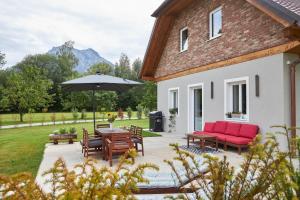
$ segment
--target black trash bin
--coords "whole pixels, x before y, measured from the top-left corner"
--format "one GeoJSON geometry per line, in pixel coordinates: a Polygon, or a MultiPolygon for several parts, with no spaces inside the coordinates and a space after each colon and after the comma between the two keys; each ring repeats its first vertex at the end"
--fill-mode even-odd
{"type": "Polygon", "coordinates": [[[150,112],[149,115],[149,129],[154,132],[163,132],[163,116],[161,111],[153,111],[155,112],[150,112]]]}

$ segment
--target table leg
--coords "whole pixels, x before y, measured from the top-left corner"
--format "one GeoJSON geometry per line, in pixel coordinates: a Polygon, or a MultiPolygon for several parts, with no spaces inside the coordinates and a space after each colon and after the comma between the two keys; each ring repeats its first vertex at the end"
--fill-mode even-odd
{"type": "Polygon", "coordinates": [[[54,139],[53,143],[56,145],[58,144],[58,140],[54,139]]]}
{"type": "Polygon", "coordinates": [[[73,144],[73,139],[69,139],[69,144],[73,144]]]}
{"type": "Polygon", "coordinates": [[[204,150],[205,142],[205,140],[204,139],[200,139],[200,146],[202,150],[204,150]]]}
{"type": "Polygon", "coordinates": [[[218,151],[218,139],[216,139],[216,151],[218,151]]]}
{"type": "Polygon", "coordinates": [[[187,146],[189,149],[189,137],[191,136],[187,136],[187,146]]]}

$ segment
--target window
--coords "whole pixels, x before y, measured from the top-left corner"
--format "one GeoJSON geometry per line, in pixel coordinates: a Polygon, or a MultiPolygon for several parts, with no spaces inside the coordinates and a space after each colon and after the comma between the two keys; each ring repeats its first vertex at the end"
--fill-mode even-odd
{"type": "Polygon", "coordinates": [[[187,50],[188,48],[188,29],[186,28],[184,28],[180,30],[180,51],[182,52],[187,50]]]}
{"type": "Polygon", "coordinates": [[[177,113],[178,115],[179,101],[179,88],[173,88],[169,89],[169,109],[177,109],[177,113]]]}
{"type": "Polygon", "coordinates": [[[221,6],[210,13],[210,21],[209,19],[210,26],[209,24],[210,30],[210,39],[216,38],[217,37],[221,35],[222,31],[222,11],[221,6]]]}
{"type": "Polygon", "coordinates": [[[225,119],[230,120],[249,120],[249,86],[248,81],[249,83],[249,78],[247,77],[243,77],[245,78],[239,78],[235,79],[225,80],[225,119]]]}

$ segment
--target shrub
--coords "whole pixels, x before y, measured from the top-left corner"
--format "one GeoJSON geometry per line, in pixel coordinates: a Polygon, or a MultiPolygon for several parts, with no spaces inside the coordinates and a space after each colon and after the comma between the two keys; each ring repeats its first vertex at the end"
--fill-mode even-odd
{"type": "Polygon", "coordinates": [[[54,126],[55,125],[56,119],[56,113],[52,113],[50,117],[52,122],[53,122],[54,126]]]}
{"type": "Polygon", "coordinates": [[[142,116],[143,108],[141,104],[140,103],[137,107],[136,105],[137,113],[137,117],[138,119],[142,119],[142,116]]]}
{"type": "Polygon", "coordinates": [[[35,109],[29,109],[28,116],[28,118],[30,126],[32,125],[33,119],[34,115],[33,117],[35,111],[33,110],[35,109]]]}
{"type": "Polygon", "coordinates": [[[60,128],[59,131],[60,134],[66,134],[67,132],[66,128],[60,128]]]}
{"type": "Polygon", "coordinates": [[[150,111],[149,108],[145,107],[144,110],[144,115],[147,119],[149,116],[150,111]]]}
{"type": "Polygon", "coordinates": [[[74,121],[74,123],[76,123],[79,117],[78,109],[74,108],[73,110],[72,108],[72,114],[74,121]]]}
{"type": "Polygon", "coordinates": [[[59,130],[55,130],[56,131],[52,131],[54,132],[52,133],[56,135],[60,133],[59,130]]]}
{"type": "Polygon", "coordinates": [[[124,113],[121,107],[120,109],[119,107],[118,112],[118,116],[122,121],[124,118],[124,113]]]}
{"type": "Polygon", "coordinates": [[[82,109],[81,114],[81,118],[82,120],[86,120],[87,116],[86,109],[82,109]]]}
{"type": "Polygon", "coordinates": [[[128,119],[131,120],[132,114],[132,110],[129,106],[126,110],[127,112],[128,119]]]}
{"type": "Polygon", "coordinates": [[[77,132],[75,131],[77,131],[75,127],[71,127],[69,130],[69,133],[73,134],[77,132]]]}
{"type": "Polygon", "coordinates": [[[28,173],[23,173],[11,176],[0,175],[0,198],[9,196],[9,199],[42,199],[46,200],[63,199],[135,199],[133,193],[137,191],[137,183],[147,184],[148,182],[144,175],[145,170],[158,170],[158,167],[152,164],[141,164],[133,166],[135,163],[136,151],[131,149],[126,155],[121,157],[118,164],[115,168],[111,168],[103,167],[99,168],[95,166],[95,161],[87,158],[83,164],[75,166],[74,170],[70,171],[66,166],[66,164],[62,159],[58,159],[54,164],[54,166],[42,175],[49,177],[45,183],[52,185],[49,193],[44,192],[36,182],[35,184],[35,178],[28,173]]]}

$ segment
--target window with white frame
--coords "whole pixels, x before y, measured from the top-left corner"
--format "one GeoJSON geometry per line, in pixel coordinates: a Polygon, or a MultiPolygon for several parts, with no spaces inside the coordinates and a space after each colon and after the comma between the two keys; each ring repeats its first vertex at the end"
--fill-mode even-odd
{"type": "Polygon", "coordinates": [[[216,38],[217,37],[221,35],[222,31],[222,8],[220,7],[211,12],[209,17],[209,21],[210,25],[209,24],[210,30],[210,39],[216,38]]]}
{"type": "Polygon", "coordinates": [[[182,52],[187,50],[188,48],[188,28],[186,27],[180,30],[180,51],[182,52]]]}
{"type": "Polygon", "coordinates": [[[169,109],[176,109],[178,115],[179,110],[178,107],[179,109],[179,88],[171,88],[173,89],[169,89],[169,109]]]}
{"type": "Polygon", "coordinates": [[[235,79],[225,80],[225,119],[232,120],[249,120],[249,78],[247,77],[242,77],[244,78],[239,78],[235,79]]]}

